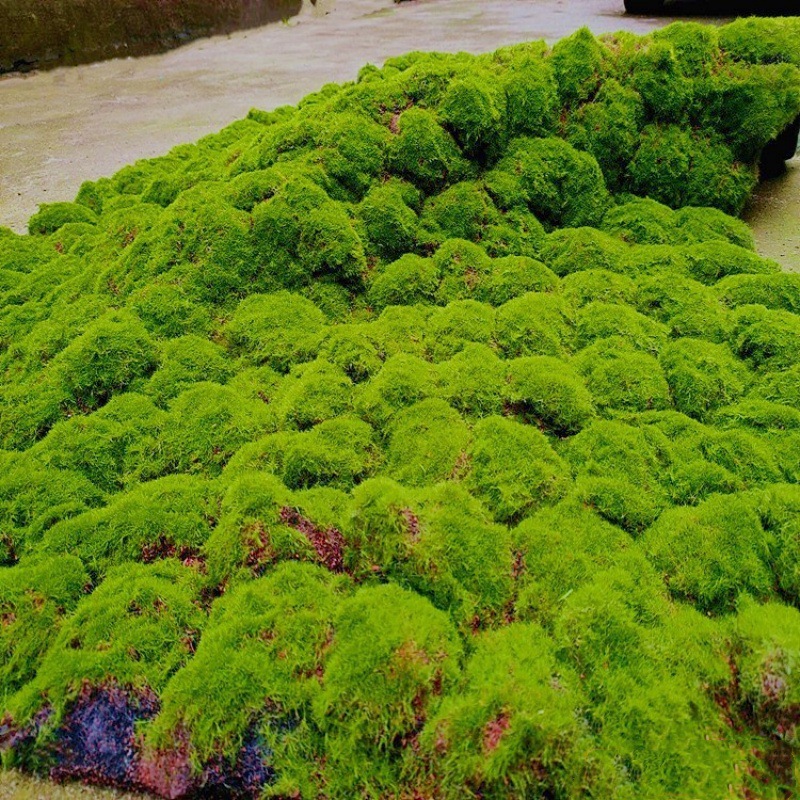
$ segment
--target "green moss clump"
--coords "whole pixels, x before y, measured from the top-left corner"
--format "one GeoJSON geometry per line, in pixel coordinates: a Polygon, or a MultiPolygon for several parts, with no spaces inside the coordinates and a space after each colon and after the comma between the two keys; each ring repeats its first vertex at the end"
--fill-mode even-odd
{"type": "Polygon", "coordinates": [[[772,310],[784,310],[795,314],[800,313],[800,276],[794,274],[779,273],[775,274],[742,274],[732,275],[716,282],[714,289],[725,304],[734,308],[746,305],[762,305],[772,310]]]}
{"type": "Polygon", "coordinates": [[[672,403],[669,386],[659,363],[652,355],[635,350],[624,339],[610,337],[582,350],[575,358],[574,364],[584,379],[598,409],[613,409],[621,411],[643,411],[668,409],[672,403]]]}
{"type": "Polygon", "coordinates": [[[447,616],[416,594],[392,585],[363,588],[342,604],[334,622],[335,634],[324,668],[322,691],[314,701],[314,715],[326,737],[328,762],[325,767],[326,784],[336,793],[379,793],[397,785],[402,765],[387,757],[399,741],[411,736],[436,705],[457,677],[461,645],[447,616]]]}
{"type": "Polygon", "coordinates": [[[480,241],[487,225],[497,217],[497,212],[491,199],[484,189],[479,184],[472,182],[462,182],[450,187],[441,193],[429,199],[424,206],[421,218],[421,225],[426,228],[432,241],[444,241],[451,238],[457,238],[473,241],[480,241]]]}
{"type": "Polygon", "coordinates": [[[469,177],[471,170],[469,163],[461,154],[454,140],[442,127],[434,114],[421,108],[410,108],[399,115],[395,123],[397,134],[390,144],[389,163],[395,173],[411,182],[427,195],[442,190],[446,185],[469,177]]]}
{"type": "Polygon", "coordinates": [[[434,361],[440,361],[454,356],[470,343],[489,345],[494,339],[495,317],[494,310],[488,306],[473,300],[461,300],[452,302],[445,308],[432,315],[428,322],[427,335],[431,343],[431,354],[434,361]]]}
{"type": "Polygon", "coordinates": [[[439,392],[439,380],[433,365],[414,356],[403,354],[397,354],[387,360],[378,374],[356,394],[355,406],[359,413],[369,422],[379,427],[385,426],[398,411],[421,400],[437,396],[439,392]]]}
{"type": "Polygon", "coordinates": [[[576,784],[598,783],[596,759],[589,755],[590,739],[583,731],[579,717],[582,695],[577,677],[572,670],[558,663],[553,642],[538,625],[515,623],[501,630],[488,632],[481,636],[461,681],[458,693],[447,698],[422,732],[422,750],[430,761],[430,772],[445,798],[463,797],[465,792],[483,791],[487,797],[499,797],[508,792],[509,782],[523,795],[542,792],[557,794],[571,791],[576,784]]]}
{"type": "Polygon", "coordinates": [[[504,135],[505,97],[492,83],[491,76],[488,72],[483,75],[477,75],[455,80],[449,85],[441,101],[440,112],[444,124],[452,133],[462,150],[469,158],[485,163],[502,148],[504,135]]]}
{"type": "Polygon", "coordinates": [[[130,562],[150,562],[169,557],[196,558],[210,533],[216,513],[215,492],[209,481],[186,475],[174,475],[141,484],[101,508],[93,509],[55,524],[47,531],[38,549],[47,553],[70,554],[78,556],[94,576],[104,576],[112,567],[130,562]]]}
{"type": "Polygon", "coordinates": [[[387,449],[387,474],[404,484],[420,486],[455,477],[464,469],[467,448],[471,437],[468,429],[458,413],[443,400],[436,398],[421,401],[398,413],[392,423],[389,433],[390,437],[387,449]]]}
{"type": "Polygon", "coordinates": [[[498,309],[496,320],[496,338],[499,346],[506,357],[533,355],[561,356],[567,354],[571,348],[573,333],[569,310],[568,306],[558,297],[550,294],[530,292],[508,301],[498,309]]]}
{"type": "Polygon", "coordinates": [[[0,683],[6,696],[13,694],[34,678],[40,662],[55,638],[64,617],[73,611],[89,582],[89,578],[80,560],[71,554],[59,557],[26,559],[16,567],[0,567],[0,611],[5,622],[0,630],[0,683]]]}
{"type": "Polygon", "coordinates": [[[348,376],[340,368],[321,359],[294,367],[286,377],[278,384],[274,393],[270,399],[270,409],[274,415],[276,424],[283,429],[306,429],[326,420],[332,419],[347,411],[350,406],[353,386],[348,376]]]}
{"type": "Polygon", "coordinates": [[[54,233],[67,224],[76,223],[87,223],[93,225],[97,223],[97,216],[88,206],[76,203],[59,202],[40,205],[39,210],[29,221],[28,230],[31,235],[48,235],[54,233]]]}
{"type": "Polygon", "coordinates": [[[413,254],[407,254],[390,264],[375,277],[369,288],[367,296],[372,307],[378,312],[391,305],[411,305],[419,303],[433,303],[440,281],[440,272],[433,261],[413,254]]]}
{"type": "Polygon", "coordinates": [[[720,406],[732,403],[744,393],[750,379],[748,371],[730,352],[726,347],[697,339],[683,338],[665,347],[661,357],[661,362],[676,409],[700,420],[720,406]]]}
{"type": "Polygon", "coordinates": [[[372,187],[359,205],[358,212],[366,230],[368,242],[367,247],[386,260],[395,260],[405,253],[415,250],[419,223],[416,211],[420,195],[413,186],[399,181],[391,181],[372,187]]]}
{"type": "Polygon", "coordinates": [[[479,344],[466,344],[462,350],[450,360],[440,363],[437,370],[441,380],[440,394],[454,408],[461,412],[478,417],[499,413],[502,407],[501,386],[505,371],[503,362],[491,347],[479,344]]]}
{"type": "Polygon", "coordinates": [[[670,454],[665,441],[648,429],[640,430],[617,421],[598,420],[567,442],[561,453],[576,474],[575,495],[586,505],[596,510],[602,517],[634,534],[646,529],[666,507],[667,500],[662,478],[670,466],[670,454]]]}
{"type": "Polygon", "coordinates": [[[166,750],[185,729],[191,731],[191,747],[201,763],[221,754],[233,759],[254,725],[271,751],[275,769],[283,786],[293,783],[304,792],[312,789],[310,770],[296,757],[312,758],[319,742],[312,729],[312,706],[322,689],[318,680],[330,642],[335,615],[349,592],[348,581],[312,565],[285,563],[267,576],[237,587],[216,604],[193,660],[166,685],[161,711],[148,733],[149,744],[166,750]],[[265,715],[263,698],[270,697],[270,709],[265,715]]]}
{"type": "Polygon", "coordinates": [[[753,368],[770,371],[784,369],[794,366],[796,349],[800,344],[800,320],[793,314],[780,310],[774,311],[758,305],[741,306],[736,315],[732,342],[738,355],[749,363],[753,368]]]}
{"type": "Polygon", "coordinates": [[[157,352],[153,342],[136,316],[120,312],[113,312],[92,323],[52,361],[49,370],[54,380],[61,384],[72,404],[85,409],[92,409],[104,404],[115,391],[125,390],[136,378],[143,377],[153,371],[157,363],[157,352]]]}
{"type": "Polygon", "coordinates": [[[550,61],[558,86],[559,98],[564,105],[571,106],[590,99],[598,89],[604,76],[606,55],[603,47],[585,26],[569,37],[559,41],[553,49],[550,61]]]}
{"type": "Polygon", "coordinates": [[[470,463],[469,484],[483,501],[498,522],[511,524],[528,515],[545,503],[553,501],[565,492],[570,480],[569,469],[553,450],[544,434],[532,427],[498,416],[491,416],[482,420],[475,426],[472,445],[469,451],[470,463]]]}
{"type": "Polygon", "coordinates": [[[575,434],[591,421],[595,412],[592,399],[582,379],[566,362],[547,356],[531,356],[512,360],[508,364],[508,374],[503,396],[509,411],[528,423],[537,424],[559,436],[575,434]]]}
{"type": "Polygon", "coordinates": [[[252,295],[239,304],[226,329],[231,343],[236,350],[248,354],[256,363],[271,365],[274,369],[284,372],[291,366],[311,359],[317,351],[325,325],[324,315],[312,302],[288,292],[281,292],[271,295],[252,295]]]}
{"type": "Polygon", "coordinates": [[[189,334],[164,343],[161,352],[159,368],[155,371],[146,385],[145,392],[152,397],[156,403],[163,406],[194,383],[208,380],[224,384],[234,371],[226,359],[224,350],[213,342],[195,335],[189,334]]]}
{"type": "Polygon", "coordinates": [[[557,227],[575,227],[598,224],[606,208],[608,195],[603,174],[595,160],[590,156],[575,149],[560,138],[520,139],[512,143],[508,153],[499,163],[496,171],[487,174],[487,185],[501,209],[525,205],[544,223],[557,227]]]}
{"type": "Polygon", "coordinates": [[[476,299],[494,306],[499,306],[521,295],[531,292],[540,292],[555,291],[559,285],[557,276],[541,262],[527,256],[507,256],[495,258],[488,273],[482,277],[475,288],[474,295],[476,299]]]}
{"type": "Polygon", "coordinates": [[[269,412],[262,401],[246,399],[230,388],[208,382],[198,384],[180,395],[170,404],[169,412],[160,431],[142,441],[137,470],[142,477],[149,478],[176,472],[202,473],[212,475],[218,474],[237,449],[266,430],[270,423],[269,412]]]}
{"type": "Polygon", "coordinates": [[[735,162],[731,151],[726,145],[695,135],[676,126],[650,126],[643,131],[640,145],[630,165],[630,174],[634,191],[639,194],[646,195],[673,208],[684,206],[711,206],[732,214],[739,214],[756,183],[755,170],[745,164],[735,162]]]}
{"type": "Polygon", "coordinates": [[[663,575],[671,592],[677,597],[683,598],[703,611],[723,613],[732,609],[740,593],[751,593],[754,597],[767,598],[771,594],[773,578],[769,565],[773,539],[769,532],[764,531],[752,503],[743,497],[718,496],[711,498],[695,508],[677,508],[666,511],[646,534],[642,542],[646,553],[656,567],[663,575]]]}
{"type": "Polygon", "coordinates": [[[189,660],[197,637],[204,624],[204,615],[195,604],[199,584],[197,572],[174,561],[165,561],[153,565],[126,564],[113,570],[94,592],[81,600],[73,614],[63,621],[59,633],[43,657],[35,678],[10,699],[7,707],[13,718],[21,722],[26,721],[46,703],[54,710],[47,727],[52,731],[69,704],[79,693],[83,684],[98,685],[113,681],[123,686],[160,692],[172,674],[189,660]]]}

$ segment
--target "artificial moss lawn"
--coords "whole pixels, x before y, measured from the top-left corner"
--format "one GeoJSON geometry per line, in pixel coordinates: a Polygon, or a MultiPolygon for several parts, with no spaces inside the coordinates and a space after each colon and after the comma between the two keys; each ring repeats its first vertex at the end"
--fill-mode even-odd
{"type": "Polygon", "coordinates": [[[800,277],[755,254],[750,231],[737,217],[756,182],[761,150],[800,114],[799,22],[745,19],[720,30],[682,23],[641,39],[624,33],[597,40],[584,29],[552,48],[533,42],[482,56],[411,53],[272,113],[256,112],[215,135],[82,187],[75,202],[46,205],[30,220],[30,235],[0,234],[0,684],[4,713],[0,734],[6,764],[54,776],[150,790],[164,797],[410,798],[786,798],[797,789],[800,634],[800,277]]]}

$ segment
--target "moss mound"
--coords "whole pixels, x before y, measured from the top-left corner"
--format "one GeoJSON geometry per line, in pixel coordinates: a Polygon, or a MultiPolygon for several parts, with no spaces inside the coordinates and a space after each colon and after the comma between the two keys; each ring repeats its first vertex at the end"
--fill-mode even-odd
{"type": "Polygon", "coordinates": [[[750,230],[735,217],[754,185],[763,148],[800,114],[800,73],[794,21],[743,20],[725,29],[680,24],[648,37],[574,35],[551,49],[534,42],[480,56],[410,53],[306,98],[298,107],[251,114],[218,134],[82,187],[74,203],[43,205],[24,237],[0,229],[0,743],[9,766],[178,797],[595,799],[789,798],[798,792],[800,601],[800,284],[754,252],[750,230]]]}

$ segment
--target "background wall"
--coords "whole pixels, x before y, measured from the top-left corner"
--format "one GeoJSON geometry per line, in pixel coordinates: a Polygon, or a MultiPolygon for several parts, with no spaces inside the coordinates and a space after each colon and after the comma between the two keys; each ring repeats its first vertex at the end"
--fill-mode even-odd
{"type": "Polygon", "coordinates": [[[298,13],[303,0],[0,0],[0,73],[17,70],[24,71],[66,64],[70,65],[118,57],[142,55],[162,51],[200,37],[233,31],[287,18],[298,13]]]}

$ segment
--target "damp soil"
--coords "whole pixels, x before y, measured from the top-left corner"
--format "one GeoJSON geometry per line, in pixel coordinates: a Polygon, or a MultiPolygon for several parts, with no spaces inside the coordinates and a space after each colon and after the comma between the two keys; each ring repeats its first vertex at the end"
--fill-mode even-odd
{"type": "Polygon", "coordinates": [[[61,785],[45,780],[24,775],[14,771],[0,771],[0,800],[154,800],[144,795],[97,788],[75,783],[61,785]]]}
{"type": "Polygon", "coordinates": [[[759,186],[746,211],[744,217],[753,230],[759,252],[763,255],[778,261],[786,271],[800,273],[800,155],[787,163],[787,171],[781,176],[764,182],[759,186]]]}

